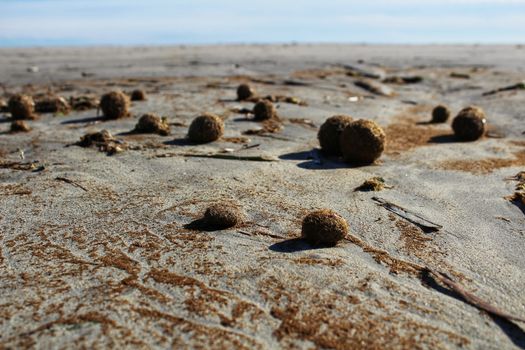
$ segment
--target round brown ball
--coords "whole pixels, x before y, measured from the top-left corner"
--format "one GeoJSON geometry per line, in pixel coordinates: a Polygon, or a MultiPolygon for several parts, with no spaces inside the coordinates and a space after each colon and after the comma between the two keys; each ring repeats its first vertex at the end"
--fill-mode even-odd
{"type": "Polygon", "coordinates": [[[345,127],[340,137],[340,145],[342,154],[345,161],[350,163],[365,164],[370,164],[380,157],[384,149],[386,138],[386,136],[382,128],[376,122],[361,119],[361,120],[354,121],[345,127]]]}
{"type": "Polygon", "coordinates": [[[61,113],[68,114],[71,108],[69,104],[64,97],[57,96],[47,96],[41,99],[35,101],[35,108],[36,112],[41,113],[61,113]]]}
{"type": "Polygon", "coordinates": [[[131,94],[131,101],[142,101],[146,100],[146,95],[145,91],[140,89],[135,89],[137,90],[133,90],[131,94]]]}
{"type": "Polygon", "coordinates": [[[243,215],[240,209],[236,206],[232,204],[224,203],[217,203],[208,207],[205,212],[203,219],[205,224],[209,229],[213,229],[217,230],[229,228],[233,227],[239,224],[243,221],[243,215]]]}
{"type": "Polygon", "coordinates": [[[447,106],[442,105],[438,105],[433,109],[431,122],[434,123],[445,123],[449,118],[451,113],[447,106]]]}
{"type": "Polygon", "coordinates": [[[269,101],[265,100],[263,100],[256,103],[253,109],[254,119],[255,120],[260,120],[258,121],[266,120],[274,118],[276,114],[276,110],[273,103],[269,101]]]}
{"type": "Polygon", "coordinates": [[[31,129],[27,122],[23,120],[16,120],[12,122],[10,126],[10,132],[12,133],[25,132],[29,132],[31,129]]]}
{"type": "Polygon", "coordinates": [[[128,97],[123,93],[119,91],[112,91],[102,96],[100,102],[100,107],[106,119],[117,119],[124,118],[129,116],[129,108],[130,102],[128,97]]]}
{"type": "Polygon", "coordinates": [[[256,95],[254,88],[247,84],[242,84],[238,86],[237,91],[237,99],[240,101],[248,100],[256,95]]]}
{"type": "Polygon", "coordinates": [[[21,94],[17,94],[12,96],[9,100],[8,105],[9,112],[10,112],[13,119],[35,119],[34,110],[35,104],[31,96],[21,94]]]}
{"type": "Polygon", "coordinates": [[[459,140],[464,141],[473,141],[478,139],[483,136],[485,130],[486,120],[486,116],[484,112],[481,108],[472,106],[462,109],[454,119],[452,126],[455,135],[459,140]]]}
{"type": "Polygon", "coordinates": [[[303,219],[302,226],[302,235],[305,240],[313,244],[330,245],[334,245],[345,237],[348,233],[348,225],[345,219],[333,210],[327,209],[320,209],[322,210],[317,210],[310,213],[303,219]]]}
{"type": "Polygon", "coordinates": [[[170,133],[170,127],[166,120],[154,114],[149,113],[145,114],[140,118],[133,131],[136,133],[152,133],[161,135],[165,136],[170,133]]]}
{"type": "Polygon", "coordinates": [[[329,118],[322,124],[319,130],[318,135],[318,139],[323,152],[329,155],[341,155],[340,140],[340,136],[345,127],[353,121],[352,117],[345,115],[337,115],[329,118]]]}
{"type": "Polygon", "coordinates": [[[216,115],[208,113],[195,118],[192,122],[189,128],[188,134],[188,138],[193,142],[198,143],[205,143],[212,142],[218,139],[223,135],[224,131],[224,124],[221,118],[216,115]]]}

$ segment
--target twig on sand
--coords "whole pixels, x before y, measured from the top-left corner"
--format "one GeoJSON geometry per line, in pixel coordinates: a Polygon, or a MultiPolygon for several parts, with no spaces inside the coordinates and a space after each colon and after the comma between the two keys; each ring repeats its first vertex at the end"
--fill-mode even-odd
{"type": "Polygon", "coordinates": [[[419,215],[390,202],[384,199],[377,197],[372,197],[373,200],[379,203],[379,205],[419,227],[426,233],[434,232],[438,231],[443,228],[443,226],[432,222],[426,219],[419,215]]]}
{"type": "Polygon", "coordinates": [[[81,189],[86,192],[88,192],[88,189],[87,189],[81,185],[72,180],[62,177],[56,177],[55,180],[60,181],[62,181],[72,185],[81,189]]]}
{"type": "Polygon", "coordinates": [[[224,154],[220,153],[208,154],[184,153],[165,153],[163,154],[156,155],[157,158],[177,157],[178,156],[182,157],[205,158],[211,158],[231,160],[246,161],[252,161],[269,162],[278,161],[278,159],[272,156],[265,155],[253,156],[242,156],[231,154],[224,154]]]}
{"type": "Polygon", "coordinates": [[[483,93],[482,96],[486,96],[493,95],[500,92],[514,90],[525,90],[525,81],[523,82],[508,86],[499,88],[497,89],[486,92],[483,93]]]}

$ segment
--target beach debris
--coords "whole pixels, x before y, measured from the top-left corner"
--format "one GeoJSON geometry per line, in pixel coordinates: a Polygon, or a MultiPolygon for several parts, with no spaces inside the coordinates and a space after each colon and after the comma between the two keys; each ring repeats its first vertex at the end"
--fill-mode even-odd
{"type": "Polygon", "coordinates": [[[451,72],[449,76],[452,78],[463,79],[470,79],[470,75],[468,74],[455,72],[451,72]]]}
{"type": "Polygon", "coordinates": [[[83,191],[88,192],[88,188],[87,190],[85,187],[70,179],[62,177],[56,177],[55,180],[57,181],[61,181],[70,184],[83,190],[83,191]]]}
{"type": "Polygon", "coordinates": [[[200,158],[210,158],[230,160],[243,161],[269,162],[279,161],[279,159],[273,156],[269,155],[263,155],[243,156],[235,154],[223,153],[164,153],[155,156],[158,158],[165,158],[174,157],[181,156],[179,157],[200,158]]]}
{"type": "Polygon", "coordinates": [[[340,138],[343,131],[353,120],[352,116],[344,115],[336,115],[327,119],[321,126],[318,133],[318,139],[322,150],[325,154],[338,156],[341,155],[340,138]]]}
{"type": "Polygon", "coordinates": [[[24,171],[30,171],[35,172],[40,171],[38,170],[42,168],[42,165],[37,165],[41,162],[37,161],[30,162],[22,163],[24,162],[4,161],[0,160],[0,169],[8,169],[24,171]]]}
{"type": "Polygon", "coordinates": [[[69,104],[73,110],[77,111],[81,111],[98,108],[100,102],[97,97],[92,96],[84,95],[82,96],[70,97],[69,100],[69,104]]]}
{"type": "Polygon", "coordinates": [[[515,193],[509,196],[505,197],[505,199],[518,204],[525,205],[525,171],[521,171],[513,177],[507,179],[517,181],[517,183],[515,189],[515,193]]]}
{"type": "Polygon", "coordinates": [[[394,76],[390,77],[386,77],[382,82],[385,83],[396,84],[400,85],[413,84],[419,83],[423,81],[423,77],[419,76],[394,76]]]}
{"type": "Polygon", "coordinates": [[[219,202],[221,203],[215,203],[209,206],[206,210],[204,214],[203,219],[207,226],[214,229],[219,230],[234,227],[242,222],[244,216],[239,207],[230,203],[219,202]]]}
{"type": "Polygon", "coordinates": [[[52,95],[50,96],[46,96],[42,98],[35,101],[35,111],[39,113],[57,113],[68,114],[71,108],[67,100],[59,96],[52,95]]]}
{"type": "Polygon", "coordinates": [[[380,205],[389,211],[401,217],[415,225],[419,227],[426,233],[436,232],[443,228],[443,226],[432,222],[429,220],[407,209],[401,207],[382,198],[378,197],[371,198],[380,205]]]}
{"type": "Polygon", "coordinates": [[[302,237],[307,241],[316,245],[335,245],[344,238],[348,233],[348,225],[345,219],[333,210],[327,209],[322,209],[320,210],[316,210],[311,212],[305,216],[302,222],[302,237]]]}
{"type": "Polygon", "coordinates": [[[485,132],[486,118],[484,111],[481,108],[473,106],[469,106],[461,110],[458,114],[454,119],[452,125],[453,130],[455,135],[459,140],[464,141],[473,141],[478,139],[483,136],[484,132],[485,132]]]}
{"type": "Polygon", "coordinates": [[[368,80],[359,80],[354,82],[354,86],[355,85],[376,95],[384,96],[389,97],[393,95],[393,90],[389,87],[383,84],[376,82],[368,80]]]}
{"type": "Polygon", "coordinates": [[[393,188],[390,186],[386,186],[384,178],[380,177],[374,177],[364,181],[361,185],[355,188],[354,191],[368,192],[369,191],[381,191],[386,188],[393,188]]]}
{"type": "Polygon", "coordinates": [[[271,119],[275,117],[276,115],[276,111],[274,106],[273,103],[267,100],[263,100],[258,102],[257,102],[253,108],[254,120],[259,121],[261,121],[271,119]]]}
{"type": "Polygon", "coordinates": [[[135,127],[132,131],[132,133],[151,133],[160,135],[165,136],[169,135],[170,131],[170,126],[167,122],[167,119],[164,117],[160,117],[155,114],[147,113],[142,116],[139,120],[135,127]]]}
{"type": "Polygon", "coordinates": [[[344,160],[349,163],[366,164],[371,164],[380,157],[384,149],[385,145],[386,136],[382,128],[376,123],[370,120],[361,119],[352,122],[345,127],[340,136],[340,146],[342,155],[344,160]]]}
{"type": "Polygon", "coordinates": [[[481,95],[486,96],[493,95],[500,92],[515,90],[525,90],[525,81],[512,85],[500,88],[486,92],[485,92],[481,95]]]}
{"type": "Polygon", "coordinates": [[[288,121],[293,124],[296,124],[305,126],[312,129],[317,129],[317,128],[313,121],[309,119],[303,118],[289,118],[288,121]]]}
{"type": "Polygon", "coordinates": [[[451,113],[448,107],[444,105],[438,105],[433,109],[431,123],[445,123],[449,118],[451,113]]]}
{"type": "Polygon", "coordinates": [[[286,103],[293,104],[301,106],[307,106],[307,103],[299,98],[291,96],[277,95],[269,95],[263,98],[263,100],[269,101],[275,103],[281,102],[286,103]]]}
{"type": "Polygon", "coordinates": [[[3,99],[0,99],[0,113],[7,113],[9,110],[7,102],[3,99]]]}
{"type": "Polygon", "coordinates": [[[31,73],[35,73],[39,72],[39,67],[37,66],[31,66],[27,68],[27,72],[31,73]]]}
{"type": "Polygon", "coordinates": [[[346,76],[358,77],[362,77],[374,79],[385,79],[386,73],[383,69],[371,67],[360,67],[349,65],[343,65],[343,67],[346,71],[346,76]]]}
{"type": "Polygon", "coordinates": [[[28,132],[32,130],[25,120],[16,120],[12,122],[10,126],[10,133],[28,132]]]}
{"type": "Polygon", "coordinates": [[[8,106],[10,114],[13,119],[26,119],[31,120],[36,118],[34,111],[35,104],[31,96],[20,94],[15,94],[9,99],[8,106]]]}
{"type": "Polygon", "coordinates": [[[224,124],[222,119],[218,116],[210,113],[206,113],[194,119],[190,125],[188,132],[188,137],[192,142],[197,143],[207,143],[215,141],[219,139],[223,135],[224,131],[224,124]]]}
{"type": "Polygon", "coordinates": [[[262,123],[262,128],[254,129],[249,129],[243,132],[244,135],[250,135],[269,136],[266,134],[270,134],[278,132],[283,129],[282,128],[282,124],[280,120],[276,115],[274,118],[265,120],[262,123]]]}
{"type": "Polygon", "coordinates": [[[148,98],[146,98],[146,93],[144,90],[140,89],[136,89],[131,92],[130,97],[131,101],[144,101],[148,98]]]}
{"type": "Polygon", "coordinates": [[[80,141],[78,141],[75,145],[86,148],[91,147],[95,147],[102,152],[106,152],[109,156],[123,151],[127,148],[126,144],[114,138],[108,130],[102,130],[98,132],[89,133],[81,137],[80,141]]]}
{"type": "Polygon", "coordinates": [[[130,114],[128,109],[130,104],[129,98],[123,93],[120,91],[112,91],[103,95],[100,100],[100,107],[106,119],[116,119],[128,117],[130,114]]]}
{"type": "Polygon", "coordinates": [[[256,96],[256,92],[254,88],[251,86],[247,84],[242,84],[238,86],[237,91],[237,100],[240,101],[245,101],[250,99],[256,96]]]}

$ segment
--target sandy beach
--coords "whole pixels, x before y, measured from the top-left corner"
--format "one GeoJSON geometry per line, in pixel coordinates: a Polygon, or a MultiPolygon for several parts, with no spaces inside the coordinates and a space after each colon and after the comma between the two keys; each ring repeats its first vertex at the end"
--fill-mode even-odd
{"type": "Polygon", "coordinates": [[[509,199],[517,190],[516,174],[525,170],[525,90],[518,88],[486,93],[524,82],[525,46],[296,45],[270,45],[0,49],[0,101],[19,91],[36,97],[51,93],[64,97],[89,96],[97,98],[108,91],[144,89],[148,100],[132,102],[130,118],[105,120],[96,108],[57,114],[43,113],[29,124],[31,132],[10,134],[10,114],[0,112],[0,348],[51,348],[354,349],[525,349],[525,266],[525,205],[509,199]],[[373,165],[353,166],[320,152],[316,132],[328,117],[340,114],[373,120],[385,130],[387,141],[382,157],[373,165]],[[332,208],[348,221],[351,234],[335,247],[317,247],[300,239],[302,219],[310,210],[332,208]],[[448,105],[454,117],[464,106],[477,105],[487,114],[487,134],[476,142],[458,142],[453,135],[450,123],[430,124],[432,109],[439,104],[448,105]],[[235,228],[214,231],[196,230],[186,225],[200,218],[210,203],[236,203],[245,213],[245,221],[235,228]],[[236,89],[241,82],[251,84],[261,96],[277,96],[278,124],[268,126],[249,117],[254,103],[236,101],[236,89]],[[205,112],[215,113],[225,121],[225,137],[215,142],[196,146],[185,139],[192,119],[205,112]],[[75,145],[85,133],[108,130],[121,148],[114,154],[75,145]],[[145,112],[165,117],[171,128],[170,136],[129,133],[145,112]],[[387,186],[380,192],[355,191],[365,180],[380,176],[387,186]]]}

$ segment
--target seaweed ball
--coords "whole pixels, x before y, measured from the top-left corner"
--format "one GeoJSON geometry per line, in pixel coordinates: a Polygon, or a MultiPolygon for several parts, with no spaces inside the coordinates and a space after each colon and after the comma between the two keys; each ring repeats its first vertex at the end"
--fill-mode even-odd
{"type": "Polygon", "coordinates": [[[431,122],[434,123],[445,123],[449,118],[451,113],[449,109],[446,106],[442,105],[438,105],[433,109],[431,122]]]}
{"type": "Polygon", "coordinates": [[[240,209],[236,206],[232,204],[224,203],[217,203],[212,205],[207,208],[204,214],[204,222],[208,228],[218,230],[233,227],[239,224],[243,221],[243,215],[240,209]]]}
{"type": "Polygon", "coordinates": [[[10,126],[10,132],[13,133],[25,132],[29,132],[31,129],[25,120],[16,120],[12,122],[10,126]]]}
{"type": "Polygon", "coordinates": [[[305,240],[313,244],[328,245],[335,245],[347,235],[348,231],[348,225],[345,219],[333,210],[327,209],[322,209],[311,212],[305,216],[302,222],[302,235],[305,240]]]}
{"type": "Polygon", "coordinates": [[[386,135],[381,127],[373,121],[361,119],[353,122],[346,126],[340,136],[340,142],[341,152],[345,161],[350,163],[365,164],[370,164],[380,157],[384,149],[386,139],[386,135]]]}
{"type": "Polygon", "coordinates": [[[64,97],[56,96],[48,96],[44,98],[36,101],[35,107],[36,112],[41,113],[62,113],[67,114],[71,109],[69,104],[64,97]]]}
{"type": "Polygon", "coordinates": [[[9,100],[8,105],[9,112],[10,112],[13,119],[35,119],[34,110],[35,104],[31,96],[21,94],[17,94],[12,96],[9,100]]]}
{"type": "Polygon", "coordinates": [[[345,127],[353,121],[352,117],[345,115],[337,115],[329,118],[322,124],[319,130],[318,135],[318,139],[323,152],[329,155],[341,155],[340,142],[340,136],[345,127]]]}
{"type": "Polygon", "coordinates": [[[456,137],[457,138],[462,141],[473,141],[478,139],[483,136],[485,131],[486,117],[484,112],[481,108],[473,106],[469,106],[461,110],[458,114],[454,119],[452,125],[453,130],[456,137]]]}
{"type": "Polygon", "coordinates": [[[139,120],[134,129],[133,132],[138,133],[151,133],[158,134],[164,136],[168,135],[170,132],[170,125],[166,122],[165,118],[161,118],[156,115],[151,113],[147,113],[142,116],[139,120]]]}
{"type": "Polygon", "coordinates": [[[242,101],[250,99],[250,98],[255,96],[256,92],[255,91],[250,85],[246,84],[242,84],[238,86],[237,91],[237,100],[242,101]]]}
{"type": "Polygon", "coordinates": [[[117,119],[124,118],[129,116],[129,98],[123,93],[119,91],[113,91],[102,95],[100,102],[100,107],[106,119],[117,119]]]}
{"type": "Polygon", "coordinates": [[[193,142],[198,143],[206,143],[215,141],[223,135],[224,131],[224,124],[221,118],[213,114],[207,113],[194,119],[191,124],[189,128],[188,134],[188,138],[193,142]]]}
{"type": "Polygon", "coordinates": [[[276,111],[273,103],[269,101],[265,100],[263,100],[256,103],[253,109],[254,119],[259,121],[271,119],[275,117],[276,113],[276,111]]]}
{"type": "Polygon", "coordinates": [[[146,94],[144,90],[140,89],[136,89],[131,92],[131,101],[145,101],[146,99],[146,94]]]}

